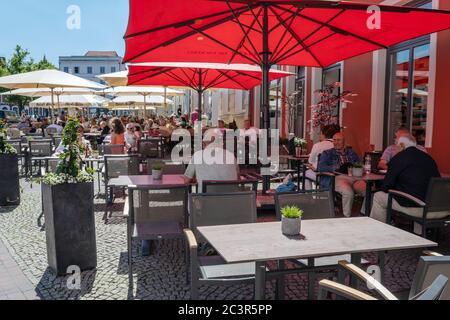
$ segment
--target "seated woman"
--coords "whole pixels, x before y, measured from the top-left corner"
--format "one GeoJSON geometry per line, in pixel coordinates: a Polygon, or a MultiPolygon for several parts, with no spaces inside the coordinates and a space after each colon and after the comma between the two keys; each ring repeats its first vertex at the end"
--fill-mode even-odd
{"type": "Polygon", "coordinates": [[[111,140],[111,144],[116,145],[125,145],[125,139],[124,132],[125,134],[125,129],[120,119],[116,118],[112,120],[112,129],[111,140]]]}
{"type": "Polygon", "coordinates": [[[127,148],[130,149],[136,148],[137,146],[137,140],[135,134],[135,128],[134,124],[130,123],[128,123],[126,127],[126,131],[124,135],[125,140],[127,148]]]}

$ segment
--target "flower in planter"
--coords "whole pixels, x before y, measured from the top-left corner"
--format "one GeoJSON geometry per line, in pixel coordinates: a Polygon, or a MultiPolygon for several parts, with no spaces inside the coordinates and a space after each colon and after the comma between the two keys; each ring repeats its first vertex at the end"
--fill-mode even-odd
{"type": "Polygon", "coordinates": [[[80,124],[77,119],[69,119],[63,132],[62,137],[62,142],[65,150],[58,156],[60,160],[57,167],[56,173],[48,173],[39,181],[49,185],[69,184],[94,182],[93,170],[87,170],[83,171],[81,168],[82,155],[84,151],[84,146],[79,141],[80,131],[79,133],[80,124]]]}
{"type": "Polygon", "coordinates": [[[301,138],[297,137],[294,138],[294,143],[295,147],[302,147],[302,148],[307,145],[307,143],[306,139],[301,138]]]}
{"type": "Polygon", "coordinates": [[[6,129],[5,128],[5,124],[3,120],[0,120],[0,154],[16,154],[17,152],[15,148],[10,144],[8,143],[6,139],[7,137],[6,129]]]}
{"type": "Polygon", "coordinates": [[[364,166],[362,162],[356,162],[352,164],[352,167],[355,168],[363,168],[364,166]]]}
{"type": "Polygon", "coordinates": [[[286,206],[281,209],[281,212],[282,216],[288,219],[298,219],[302,218],[303,214],[304,214],[303,210],[302,210],[295,206],[286,206]]]}
{"type": "Polygon", "coordinates": [[[163,168],[163,164],[161,163],[156,163],[152,165],[152,170],[157,171],[161,171],[163,168]]]}

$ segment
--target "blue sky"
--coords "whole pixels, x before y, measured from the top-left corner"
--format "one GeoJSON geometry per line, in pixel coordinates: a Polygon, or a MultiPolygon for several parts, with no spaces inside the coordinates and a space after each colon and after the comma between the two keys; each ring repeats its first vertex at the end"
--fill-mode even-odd
{"type": "Polygon", "coordinates": [[[40,60],[45,54],[49,60],[57,66],[59,56],[72,55],[83,55],[89,50],[116,50],[122,57],[124,53],[124,43],[123,36],[125,32],[128,20],[128,0],[9,0],[2,2],[2,12],[0,22],[0,55],[9,58],[17,44],[30,51],[32,57],[36,60],[40,60]],[[77,5],[81,11],[81,25],[79,30],[69,30],[66,23],[70,16],[66,12],[70,5],[77,5]]]}

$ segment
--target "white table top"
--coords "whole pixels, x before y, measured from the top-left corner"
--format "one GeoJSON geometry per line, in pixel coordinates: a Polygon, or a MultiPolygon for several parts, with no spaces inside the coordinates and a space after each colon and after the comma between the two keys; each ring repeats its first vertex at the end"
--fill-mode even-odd
{"type": "Polygon", "coordinates": [[[345,218],[306,220],[302,221],[302,241],[299,237],[289,238],[281,233],[281,222],[247,224],[220,226],[198,227],[198,230],[228,263],[277,260],[296,258],[305,258],[327,256],[353,253],[374,252],[378,251],[433,247],[438,244],[410,233],[367,217],[360,218],[345,218]]]}

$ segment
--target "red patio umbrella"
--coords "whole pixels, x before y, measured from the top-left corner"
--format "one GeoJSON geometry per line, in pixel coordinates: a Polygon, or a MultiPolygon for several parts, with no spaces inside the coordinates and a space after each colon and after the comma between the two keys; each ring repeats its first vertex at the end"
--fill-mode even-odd
{"type": "Polygon", "coordinates": [[[269,84],[268,71],[272,65],[279,64],[324,67],[357,55],[387,47],[416,37],[450,28],[450,12],[446,11],[394,6],[379,6],[381,19],[379,27],[371,22],[374,15],[370,4],[364,4],[342,1],[280,0],[151,0],[130,0],[130,15],[128,28],[125,36],[126,44],[125,62],[189,61],[194,62],[249,63],[260,65],[263,71],[263,92],[262,107],[265,112],[264,117],[265,127],[269,128],[269,84]]]}
{"type": "MultiPolygon", "coordinates": [[[[199,105],[198,105],[200,116],[202,111],[202,95],[204,91],[213,88],[221,88],[247,90],[261,84],[262,78],[262,72],[259,66],[240,64],[198,63],[172,62],[158,63],[148,63],[132,64],[129,66],[128,85],[152,85],[179,86],[188,87],[198,92],[199,98],[199,105]]],[[[293,75],[292,73],[275,70],[270,70],[269,75],[269,80],[276,80],[284,77],[293,75]]]]}

